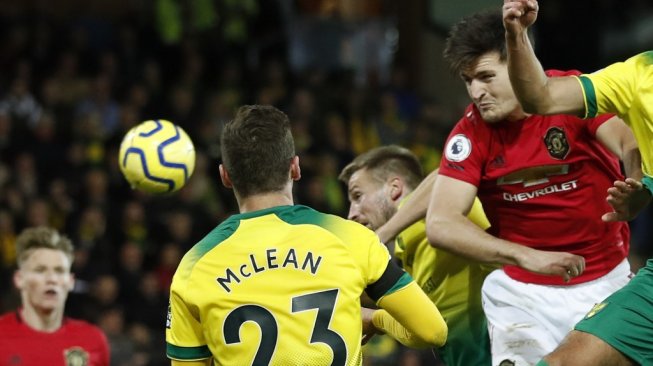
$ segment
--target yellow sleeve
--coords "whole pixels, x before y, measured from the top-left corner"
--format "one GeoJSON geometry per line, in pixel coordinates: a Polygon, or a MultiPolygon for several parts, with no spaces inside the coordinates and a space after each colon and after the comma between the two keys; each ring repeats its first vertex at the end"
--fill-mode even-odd
{"type": "Polygon", "coordinates": [[[392,337],[407,347],[416,348],[442,347],[447,339],[448,328],[442,316],[437,308],[414,281],[403,288],[381,298],[377,304],[383,309],[375,311],[372,317],[372,322],[376,328],[392,337]]]}
{"type": "Polygon", "coordinates": [[[624,62],[617,62],[606,67],[591,74],[584,74],[577,77],[580,83],[582,88],[586,106],[586,118],[596,116],[603,113],[615,113],[622,117],[626,115],[631,106],[637,92],[638,78],[640,76],[637,72],[638,60],[634,57],[624,62]]]}
{"type": "Polygon", "coordinates": [[[199,310],[188,300],[187,279],[183,276],[179,275],[179,268],[174,277],[171,285],[170,298],[166,323],[166,353],[168,358],[179,361],[198,361],[210,358],[212,356],[205,340],[202,325],[199,320],[199,310]]]}
{"type": "Polygon", "coordinates": [[[468,219],[483,230],[487,230],[491,226],[485,214],[480,200],[476,197],[468,215],[468,219]]]}

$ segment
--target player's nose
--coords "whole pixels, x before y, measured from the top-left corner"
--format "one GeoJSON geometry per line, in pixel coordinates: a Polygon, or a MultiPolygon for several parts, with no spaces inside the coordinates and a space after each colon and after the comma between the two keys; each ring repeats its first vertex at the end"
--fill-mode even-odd
{"type": "Polygon", "coordinates": [[[478,81],[474,80],[473,79],[469,85],[469,93],[471,98],[476,102],[480,102],[485,94],[486,94],[486,91],[482,84],[478,81]]]}
{"type": "Polygon", "coordinates": [[[348,217],[349,220],[358,221],[359,215],[359,210],[353,205],[351,205],[349,210],[348,217]]]}

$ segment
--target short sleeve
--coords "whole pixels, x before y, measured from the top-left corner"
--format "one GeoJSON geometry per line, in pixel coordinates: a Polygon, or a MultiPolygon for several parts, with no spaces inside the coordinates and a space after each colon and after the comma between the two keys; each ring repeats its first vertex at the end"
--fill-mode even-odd
{"type": "Polygon", "coordinates": [[[467,182],[478,187],[480,183],[481,173],[483,165],[483,147],[479,144],[478,131],[473,127],[478,127],[483,130],[485,130],[482,122],[477,117],[471,107],[466,110],[465,115],[454,127],[446,142],[440,166],[439,174],[467,182]]]}
{"type": "Polygon", "coordinates": [[[367,274],[365,280],[368,285],[375,282],[380,279],[387,267],[389,261],[391,257],[387,248],[372,231],[372,235],[368,237],[368,254],[366,258],[367,260],[367,274]]]}
{"type": "Polygon", "coordinates": [[[637,90],[637,83],[635,69],[636,65],[630,60],[616,63],[590,74],[584,74],[578,77],[582,88],[586,106],[586,118],[594,117],[603,113],[615,113],[622,116],[627,114],[637,90]]]}
{"type": "Polygon", "coordinates": [[[168,357],[172,359],[185,361],[200,360],[210,358],[211,354],[203,335],[202,328],[197,313],[184,297],[184,291],[186,288],[186,281],[180,278],[176,275],[173,279],[166,322],[166,352],[168,357]]]}

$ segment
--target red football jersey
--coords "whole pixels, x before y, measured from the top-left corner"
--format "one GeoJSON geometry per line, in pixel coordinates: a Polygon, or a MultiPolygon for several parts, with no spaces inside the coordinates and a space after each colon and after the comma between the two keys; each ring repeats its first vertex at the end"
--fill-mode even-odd
{"type": "MultiPolygon", "coordinates": [[[[597,278],[609,272],[627,256],[630,236],[628,223],[603,223],[601,215],[612,210],[605,200],[608,188],[617,180],[623,180],[618,159],[595,139],[596,129],[612,116],[602,116],[592,119],[583,119],[567,115],[542,116],[535,115],[518,122],[505,121],[489,124],[483,121],[475,106],[469,105],[464,116],[456,125],[448,138],[440,168],[440,174],[476,185],[485,212],[492,226],[487,232],[500,238],[541,250],[564,251],[583,256],[586,261],[585,273],[566,284],[583,283],[597,278]]],[[[565,284],[560,276],[548,276],[536,274],[511,265],[505,265],[504,270],[511,278],[530,283],[561,285],[565,284]]]]}
{"type": "Polygon", "coordinates": [[[38,365],[59,366],[77,365],[82,366],[108,366],[110,357],[107,340],[104,334],[99,328],[84,321],[65,318],[60,329],[51,333],[36,331],[23,322],[18,311],[0,315],[0,366],[34,366],[38,365]]]}

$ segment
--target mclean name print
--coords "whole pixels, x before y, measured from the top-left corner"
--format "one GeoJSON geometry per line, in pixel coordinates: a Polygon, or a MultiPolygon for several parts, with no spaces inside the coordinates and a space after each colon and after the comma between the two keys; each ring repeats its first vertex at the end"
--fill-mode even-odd
{"type": "Polygon", "coordinates": [[[309,251],[302,255],[303,253],[298,254],[294,248],[290,248],[287,252],[283,253],[274,248],[266,250],[263,256],[258,258],[253,254],[249,254],[248,260],[240,265],[233,267],[228,267],[225,272],[224,276],[216,278],[217,283],[227,292],[231,292],[231,284],[239,283],[243,280],[271,269],[286,268],[307,271],[314,275],[318,272],[323,257],[315,255],[309,251]]]}

